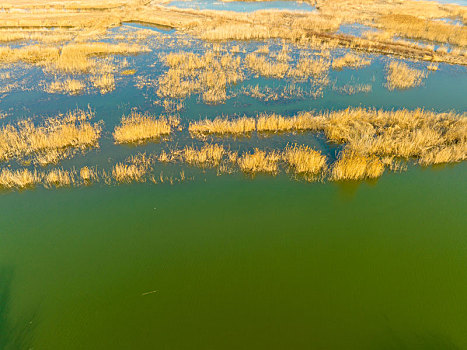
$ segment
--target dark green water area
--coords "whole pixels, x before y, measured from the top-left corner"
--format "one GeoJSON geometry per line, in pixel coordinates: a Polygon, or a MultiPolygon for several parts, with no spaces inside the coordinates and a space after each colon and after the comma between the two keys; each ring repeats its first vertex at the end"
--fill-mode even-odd
{"type": "MultiPolygon", "coordinates": [[[[0,192],[0,349],[70,350],[87,349],[359,349],[389,350],[402,349],[467,349],[467,167],[466,163],[427,168],[412,164],[402,173],[385,172],[377,181],[334,183],[301,181],[282,170],[277,176],[258,175],[253,178],[239,173],[218,175],[215,169],[201,169],[178,164],[156,166],[155,174],[186,174],[186,181],[170,183],[96,184],[80,187],[0,192]]],[[[385,67],[390,57],[372,56],[372,65],[356,70],[330,71],[330,83],[319,97],[263,101],[237,93],[246,84],[281,88],[287,81],[249,77],[239,85],[228,88],[228,95],[236,95],[222,104],[206,105],[196,95],[186,99],[180,118],[185,130],[163,142],[134,146],[114,145],[111,131],[132,108],[156,115],[164,112],[152,87],[138,89],[133,85],[138,76],[156,77],[166,69],[156,57],[165,49],[155,46],[153,52],[126,58],[137,75],[117,78],[115,90],[104,95],[92,91],[80,96],[49,94],[40,89],[11,91],[0,98],[0,110],[8,113],[2,124],[34,116],[38,119],[90,105],[104,125],[99,148],[63,161],[59,166],[68,169],[85,165],[108,167],[138,152],[155,152],[172,147],[202,143],[190,137],[186,129],[187,122],[222,115],[255,115],[264,111],[291,115],[304,110],[324,111],[363,106],[388,110],[400,108],[466,112],[467,75],[464,67],[439,64],[439,71],[430,74],[421,87],[403,91],[388,91],[384,86],[385,67]],[[350,83],[372,84],[371,92],[346,96],[331,88],[350,83]]],[[[331,160],[335,159],[340,146],[328,144],[322,134],[300,133],[262,137],[209,139],[235,150],[280,149],[291,143],[307,144],[321,150],[331,160]]],[[[14,70],[30,83],[47,80],[41,69],[18,65],[14,70]]],[[[206,47],[195,41],[188,50],[201,53],[206,47]]],[[[251,52],[265,43],[242,44],[251,52]]],[[[424,68],[426,63],[409,62],[412,66],[424,68]]],[[[176,45],[166,51],[182,50],[176,45]]],[[[156,31],[157,35],[177,35],[156,31]]]]}

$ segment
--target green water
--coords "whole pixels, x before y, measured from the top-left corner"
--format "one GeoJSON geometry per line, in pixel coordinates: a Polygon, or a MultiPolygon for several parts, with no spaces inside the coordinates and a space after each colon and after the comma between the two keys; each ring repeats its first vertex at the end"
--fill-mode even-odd
{"type": "Polygon", "coordinates": [[[0,199],[0,260],[3,296],[0,335],[19,334],[5,349],[367,349],[467,349],[467,237],[466,233],[467,191],[465,184],[466,166],[462,165],[437,171],[414,168],[403,174],[389,174],[376,183],[345,185],[292,182],[285,176],[247,179],[240,175],[218,177],[209,172],[195,180],[172,186],[147,184],[113,187],[101,186],[50,191],[42,190],[5,194],[0,199]]]}

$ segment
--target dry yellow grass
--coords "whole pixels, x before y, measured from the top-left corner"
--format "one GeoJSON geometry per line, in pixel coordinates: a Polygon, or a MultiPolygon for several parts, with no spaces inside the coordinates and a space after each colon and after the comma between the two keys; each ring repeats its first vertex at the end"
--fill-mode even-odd
{"type": "Polygon", "coordinates": [[[269,152],[264,151],[256,148],[253,153],[245,153],[239,157],[237,161],[240,168],[243,172],[249,173],[253,174],[259,172],[273,173],[274,174],[278,172],[278,163],[280,159],[280,155],[275,151],[269,152]]]}
{"type": "Polygon", "coordinates": [[[324,130],[327,137],[330,141],[347,144],[347,148],[363,155],[394,156],[404,158],[418,158],[424,164],[444,162],[456,162],[467,159],[467,119],[465,115],[453,113],[437,113],[426,111],[420,109],[411,111],[404,109],[396,111],[369,110],[358,108],[326,113],[321,116],[326,119],[324,130]]]}
{"type": "Polygon", "coordinates": [[[95,76],[91,78],[91,81],[94,87],[98,88],[102,94],[112,91],[115,89],[115,80],[113,75],[109,73],[108,73],[100,75],[96,76],[95,76]]]}
{"type": "Polygon", "coordinates": [[[79,174],[80,179],[86,184],[90,184],[89,183],[98,179],[98,175],[95,169],[91,168],[87,166],[85,166],[81,168],[79,174]]]}
{"type": "Polygon", "coordinates": [[[222,145],[212,144],[208,144],[198,149],[191,147],[186,146],[183,150],[183,157],[184,161],[188,163],[193,165],[210,166],[217,166],[220,162],[225,153],[224,147],[222,145]]]}
{"type": "Polygon", "coordinates": [[[387,69],[387,86],[389,90],[400,89],[406,89],[414,87],[421,85],[424,78],[426,78],[427,74],[420,70],[410,68],[406,63],[391,62],[387,69]]]}
{"type": "Polygon", "coordinates": [[[62,93],[71,95],[75,95],[81,93],[85,88],[85,84],[78,80],[68,78],[68,79],[61,81],[57,81],[53,82],[47,87],[46,91],[50,93],[62,93]]]}
{"type": "Polygon", "coordinates": [[[72,185],[74,182],[74,178],[73,174],[69,171],[61,169],[53,169],[44,175],[44,179],[43,179],[45,187],[64,187],[72,185]]]}
{"type": "Polygon", "coordinates": [[[295,172],[299,174],[312,175],[316,175],[320,173],[325,170],[326,166],[326,157],[319,152],[313,149],[308,146],[299,146],[295,145],[291,147],[290,146],[285,149],[282,154],[283,158],[295,172]]]}
{"type": "Polygon", "coordinates": [[[256,119],[244,116],[236,119],[229,119],[221,117],[218,117],[213,120],[206,119],[195,122],[190,122],[189,127],[189,132],[195,134],[244,134],[249,133],[255,130],[256,124],[256,119]]]}
{"type": "Polygon", "coordinates": [[[70,112],[64,116],[46,119],[41,125],[35,125],[29,120],[20,121],[16,125],[12,124],[6,124],[0,130],[0,159],[7,160],[15,157],[19,158],[35,154],[38,155],[51,152],[54,154],[67,152],[67,148],[82,149],[89,147],[96,147],[100,136],[101,128],[99,123],[92,124],[88,121],[95,115],[90,111],[75,110],[70,112]]]}
{"type": "Polygon", "coordinates": [[[305,79],[311,77],[311,76],[316,77],[320,77],[326,75],[328,72],[330,64],[328,60],[321,58],[317,59],[317,58],[303,57],[298,60],[297,65],[289,70],[288,75],[294,78],[299,79],[305,79]]]}
{"type": "Polygon", "coordinates": [[[235,57],[230,54],[219,54],[213,51],[208,51],[202,55],[190,53],[173,53],[166,55],[163,59],[164,63],[169,66],[169,70],[160,77],[158,83],[159,87],[157,92],[160,97],[179,98],[184,98],[194,93],[200,93],[205,103],[218,103],[223,101],[227,98],[226,91],[227,86],[232,85],[244,79],[240,69],[241,61],[241,57],[235,57]]]}
{"type": "Polygon", "coordinates": [[[147,173],[147,169],[144,165],[129,164],[117,163],[112,170],[112,175],[114,179],[118,182],[144,181],[144,177],[147,173]]]}
{"type": "Polygon", "coordinates": [[[345,67],[356,68],[358,68],[372,64],[371,63],[371,59],[368,59],[355,54],[349,53],[347,53],[347,54],[343,56],[333,60],[332,64],[332,68],[337,69],[341,69],[345,67]]]}
{"type": "Polygon", "coordinates": [[[273,113],[271,114],[260,114],[258,117],[256,127],[258,132],[280,132],[289,131],[312,130],[318,130],[322,128],[324,119],[321,117],[317,117],[309,113],[302,113],[292,117],[286,117],[273,113]]]}
{"type": "Polygon", "coordinates": [[[0,187],[9,188],[18,188],[22,189],[24,188],[33,187],[37,184],[41,182],[41,176],[35,171],[31,171],[27,169],[12,170],[6,169],[2,169],[0,176],[0,187]]]}
{"type": "Polygon", "coordinates": [[[334,164],[331,171],[331,180],[337,181],[348,180],[358,180],[378,178],[384,173],[385,167],[381,160],[375,156],[364,156],[352,151],[344,151],[340,153],[339,158],[334,164]]]}
{"type": "Polygon", "coordinates": [[[165,117],[156,118],[149,115],[138,113],[133,111],[129,116],[125,116],[123,117],[119,126],[115,127],[113,135],[116,143],[135,143],[147,141],[147,140],[160,138],[162,136],[171,134],[172,128],[171,121],[165,117]]]}
{"type": "Polygon", "coordinates": [[[289,69],[289,64],[284,62],[276,62],[269,59],[261,55],[250,53],[245,57],[245,62],[248,68],[258,75],[267,77],[282,78],[285,76],[289,69]]]}

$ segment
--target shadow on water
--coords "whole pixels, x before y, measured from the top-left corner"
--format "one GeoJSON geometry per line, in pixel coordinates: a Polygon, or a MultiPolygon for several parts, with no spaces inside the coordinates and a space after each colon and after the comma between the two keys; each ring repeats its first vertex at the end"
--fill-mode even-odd
{"type": "Polygon", "coordinates": [[[11,288],[14,274],[12,268],[4,267],[0,267],[0,350],[18,350],[31,349],[33,337],[32,338],[33,331],[36,325],[36,312],[23,316],[17,320],[12,320],[10,313],[11,299],[12,301],[11,288]]]}

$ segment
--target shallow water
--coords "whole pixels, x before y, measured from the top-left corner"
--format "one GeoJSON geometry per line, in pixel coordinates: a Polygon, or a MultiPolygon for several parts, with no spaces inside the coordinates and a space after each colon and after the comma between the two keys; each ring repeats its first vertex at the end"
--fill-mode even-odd
{"type": "MultiPolygon", "coordinates": [[[[156,165],[155,173],[175,178],[182,170],[187,175],[183,183],[111,185],[100,183],[87,187],[46,190],[0,192],[0,349],[256,349],[467,349],[467,218],[467,189],[465,185],[466,163],[430,169],[412,165],[403,173],[385,173],[379,181],[355,183],[306,183],[283,171],[276,177],[261,175],[251,178],[238,173],[219,176],[214,169],[203,170],[181,165],[156,165]]],[[[465,68],[440,64],[438,72],[430,73],[423,86],[405,91],[387,91],[383,73],[390,58],[372,55],[372,65],[356,70],[330,71],[330,83],[319,98],[299,97],[268,102],[240,94],[242,86],[253,85],[281,89],[291,82],[249,76],[240,84],[229,88],[225,104],[206,105],[195,95],[188,98],[180,115],[184,127],[189,121],[223,115],[252,115],[266,111],[291,115],[303,110],[335,110],[356,106],[390,109],[421,108],[462,113],[467,110],[465,68]],[[372,84],[372,92],[346,96],[334,89],[347,84],[372,84]]],[[[108,166],[138,152],[158,152],[169,147],[197,143],[185,130],[163,142],[130,147],[114,145],[111,134],[114,127],[133,108],[157,115],[163,113],[154,87],[135,88],[138,77],[157,77],[166,70],[156,55],[166,52],[185,50],[201,53],[210,47],[156,27],[155,33],[176,43],[171,46],[147,40],[154,52],[127,58],[129,67],[138,70],[134,76],[117,77],[116,90],[102,96],[96,90],[80,96],[49,94],[39,88],[31,91],[15,90],[0,97],[0,110],[8,113],[2,124],[34,115],[38,118],[89,105],[96,111],[96,119],[105,121],[100,148],[64,161],[61,165],[67,169],[88,165],[108,166]]],[[[242,138],[211,138],[236,150],[250,150],[255,147],[280,149],[291,143],[309,144],[334,160],[339,146],[327,143],[321,134],[300,133],[242,138]]],[[[41,69],[18,65],[15,77],[31,85],[50,80],[41,69]]],[[[241,47],[250,53],[265,43],[250,43],[241,47]]],[[[132,24],[114,31],[139,29],[141,24],[132,24]]],[[[283,44],[271,41],[271,51],[278,52],[283,44]]],[[[296,61],[299,51],[291,46],[290,56],[296,61]]],[[[332,57],[344,56],[346,50],[335,50],[332,57]]],[[[408,63],[423,70],[428,63],[408,63]]],[[[309,81],[297,85],[309,88],[309,81]]]]}
{"type": "Polygon", "coordinates": [[[296,1],[282,1],[278,0],[268,1],[255,1],[251,2],[239,1],[230,1],[206,0],[196,0],[192,1],[180,0],[178,1],[171,1],[166,5],[172,7],[205,10],[221,10],[239,12],[252,12],[260,10],[274,9],[281,10],[304,11],[310,11],[314,10],[314,7],[308,3],[296,1]]]}

